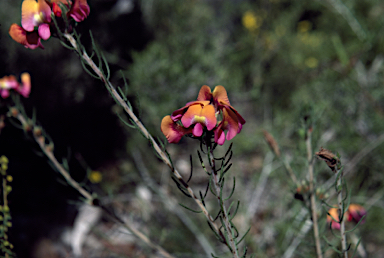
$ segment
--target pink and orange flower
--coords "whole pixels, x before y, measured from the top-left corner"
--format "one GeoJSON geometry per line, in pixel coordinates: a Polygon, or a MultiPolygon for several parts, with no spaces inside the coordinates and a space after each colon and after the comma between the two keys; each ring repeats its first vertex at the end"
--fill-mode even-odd
{"type": "MultiPolygon", "coordinates": [[[[347,221],[351,221],[357,223],[367,214],[366,210],[360,205],[356,204],[350,204],[347,210],[344,215],[344,217],[347,221]]],[[[340,230],[340,220],[339,215],[338,208],[332,208],[328,210],[327,221],[330,224],[332,221],[332,226],[331,224],[332,229],[335,229],[340,230]]],[[[363,219],[362,223],[366,222],[363,219]]]]}
{"type": "Polygon", "coordinates": [[[169,143],[176,143],[180,141],[181,137],[187,134],[191,134],[196,137],[199,137],[203,135],[204,131],[213,132],[215,141],[215,142],[222,146],[226,140],[230,140],[240,132],[245,121],[242,117],[230,104],[225,88],[222,86],[216,86],[212,93],[211,90],[206,84],[200,89],[197,100],[188,103],[183,107],[173,112],[171,116],[167,116],[162,119],[161,129],[169,143]],[[228,133],[225,135],[225,130],[228,133]]]}
{"type": "Polygon", "coordinates": [[[52,18],[52,14],[57,17],[62,17],[62,11],[59,5],[60,3],[65,5],[70,8],[66,15],[73,18],[77,22],[83,21],[90,13],[90,9],[87,3],[87,0],[50,0],[52,1],[44,0],[24,0],[22,4],[22,12],[21,27],[17,24],[12,24],[9,30],[9,33],[12,39],[30,49],[35,49],[38,47],[44,49],[40,39],[47,40],[51,37],[51,28],[53,25],[52,18]]]}
{"type": "Polygon", "coordinates": [[[27,98],[29,96],[31,89],[31,82],[30,75],[27,73],[23,73],[21,76],[21,83],[18,82],[15,76],[12,75],[3,77],[4,78],[0,78],[0,96],[3,98],[8,98],[10,94],[10,90],[14,90],[23,96],[27,98]]]}

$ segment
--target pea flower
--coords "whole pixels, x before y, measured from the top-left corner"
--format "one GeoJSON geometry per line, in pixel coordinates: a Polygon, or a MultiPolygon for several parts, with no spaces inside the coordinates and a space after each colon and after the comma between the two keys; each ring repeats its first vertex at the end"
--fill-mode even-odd
{"type": "Polygon", "coordinates": [[[21,76],[21,84],[17,81],[15,76],[12,75],[3,77],[4,78],[0,78],[0,93],[1,97],[5,99],[5,98],[9,97],[10,94],[10,90],[14,90],[19,93],[23,96],[27,98],[28,97],[30,93],[31,87],[30,75],[27,73],[23,73],[21,76]]]}
{"type": "MultiPolygon", "coordinates": [[[[365,209],[360,205],[356,204],[350,204],[347,210],[344,215],[344,219],[345,217],[347,221],[358,223],[367,213],[365,209]]],[[[328,210],[329,215],[327,215],[327,222],[330,223],[332,222],[332,229],[335,229],[340,230],[340,225],[338,208],[332,208],[328,210]]],[[[362,223],[366,222],[363,219],[362,223]]]]}
{"type": "Polygon", "coordinates": [[[51,37],[51,30],[50,28],[54,26],[51,15],[58,17],[62,17],[62,11],[59,5],[61,3],[71,8],[66,14],[69,17],[71,17],[77,22],[83,21],[91,12],[86,0],[43,0],[24,0],[22,4],[22,12],[21,27],[17,24],[12,24],[9,30],[9,33],[12,39],[28,48],[33,49],[40,48],[44,49],[40,39],[47,40],[51,37]]]}
{"type": "MultiPolygon", "coordinates": [[[[367,213],[365,209],[360,205],[356,204],[350,204],[348,208],[349,213],[348,220],[349,221],[353,221],[356,223],[358,223],[367,213]]],[[[363,219],[362,223],[366,222],[363,219]]]]}
{"type": "Polygon", "coordinates": [[[204,131],[213,132],[214,138],[216,143],[223,145],[226,139],[231,140],[236,134],[240,132],[245,121],[241,116],[230,104],[225,88],[222,86],[216,86],[212,93],[211,90],[206,84],[200,89],[197,100],[188,103],[183,107],[173,112],[171,116],[167,116],[162,119],[161,130],[170,143],[177,143],[185,134],[191,134],[196,137],[202,136],[204,131]],[[218,117],[223,119],[218,122],[218,117]],[[226,137],[224,131],[228,131],[226,137]]]}

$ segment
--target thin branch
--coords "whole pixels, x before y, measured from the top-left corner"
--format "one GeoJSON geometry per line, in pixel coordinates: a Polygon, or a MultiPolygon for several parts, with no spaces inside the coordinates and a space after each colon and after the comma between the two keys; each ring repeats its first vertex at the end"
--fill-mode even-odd
{"type": "Polygon", "coordinates": [[[137,126],[137,127],[144,136],[146,138],[150,141],[154,149],[159,156],[166,165],[170,167],[174,175],[177,179],[187,190],[204,214],[214,230],[218,233],[220,233],[220,231],[215,223],[213,219],[203,204],[194,193],[191,187],[185,182],[180,174],[173,166],[167,154],[163,151],[143,124],[139,120],[136,116],[133,111],[115,89],[111,83],[106,78],[103,73],[88,55],[85,50],[81,55],[81,50],[73,36],[65,32],[64,36],[79,53],[81,57],[92,69],[97,75],[104,83],[110,93],[117,103],[119,103],[137,126]]]}
{"type": "Polygon", "coordinates": [[[348,258],[347,244],[346,239],[345,224],[344,213],[345,215],[344,208],[342,192],[342,183],[343,169],[341,169],[336,172],[337,181],[336,185],[338,198],[338,205],[340,220],[340,225],[341,241],[342,251],[344,254],[344,258],[348,258]]]}
{"type": "MultiPolygon", "coordinates": [[[[222,218],[224,223],[225,230],[224,230],[226,238],[228,243],[227,244],[228,246],[231,250],[234,258],[238,258],[239,256],[237,246],[234,239],[232,227],[230,220],[229,220],[227,211],[225,206],[223,202],[222,195],[223,186],[220,186],[219,178],[215,167],[215,160],[214,156],[213,151],[211,148],[209,154],[210,152],[212,174],[214,183],[214,187],[219,205],[221,210],[222,210],[222,218]]],[[[223,177],[222,184],[224,184],[224,179],[223,177]]]]}
{"type": "Polygon", "coordinates": [[[310,127],[307,131],[306,143],[307,151],[308,167],[309,183],[309,187],[311,207],[312,214],[313,228],[314,235],[316,247],[317,256],[318,258],[322,258],[321,244],[320,241],[318,225],[317,211],[316,204],[316,200],[314,188],[314,160],[312,151],[311,136],[312,132],[312,128],[310,127]]]}
{"type": "Polygon", "coordinates": [[[214,252],[212,246],[210,245],[208,240],[196,225],[190,218],[187,213],[183,210],[179,208],[177,202],[163,189],[153,180],[149,174],[148,170],[143,161],[141,154],[137,151],[132,151],[131,153],[135,163],[145,183],[155,192],[161,197],[161,199],[168,209],[170,211],[179,217],[179,218],[188,228],[195,236],[197,240],[205,252],[208,258],[214,252]]]}
{"type": "MultiPolygon", "coordinates": [[[[71,177],[69,173],[59,162],[54,155],[52,148],[45,144],[45,137],[33,134],[34,139],[37,142],[41,149],[61,175],[65,178],[67,182],[81,194],[85,199],[87,204],[93,205],[93,197],[87,190],[82,187],[71,177]]],[[[111,212],[104,206],[100,204],[99,206],[113,219],[119,224],[126,228],[134,235],[148,245],[148,246],[157,251],[164,257],[169,258],[175,258],[171,255],[161,247],[151,242],[149,238],[139,231],[132,226],[128,222],[124,221],[111,212]]],[[[27,126],[27,119],[19,112],[16,117],[20,122],[23,126],[27,126]]]]}

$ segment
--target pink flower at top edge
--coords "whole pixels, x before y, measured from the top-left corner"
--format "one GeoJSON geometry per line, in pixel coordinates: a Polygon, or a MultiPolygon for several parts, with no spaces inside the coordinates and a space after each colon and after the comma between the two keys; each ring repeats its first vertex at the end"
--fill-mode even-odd
{"type": "Polygon", "coordinates": [[[61,3],[68,6],[71,6],[70,10],[66,13],[67,16],[73,18],[77,22],[83,21],[89,14],[90,10],[87,0],[44,0],[24,0],[22,4],[22,13],[21,26],[16,24],[12,24],[9,30],[9,33],[12,39],[30,49],[35,49],[39,47],[45,49],[41,43],[41,39],[48,40],[52,34],[50,29],[53,24],[51,16],[52,12],[57,17],[62,17],[62,11],[59,4],[61,3]]]}

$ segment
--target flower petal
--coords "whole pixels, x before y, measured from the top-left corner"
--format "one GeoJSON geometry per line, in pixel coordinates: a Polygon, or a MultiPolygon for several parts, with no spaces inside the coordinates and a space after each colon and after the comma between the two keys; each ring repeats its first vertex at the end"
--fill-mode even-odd
{"type": "Polygon", "coordinates": [[[48,24],[44,23],[45,24],[41,24],[38,29],[38,33],[40,37],[44,40],[45,40],[49,39],[51,35],[50,30],[50,28],[48,24]]]}
{"type": "Polygon", "coordinates": [[[230,105],[230,103],[228,98],[227,93],[224,87],[220,85],[219,85],[217,86],[216,86],[212,94],[215,104],[219,105],[217,106],[224,105],[230,105]]]}
{"type": "Polygon", "coordinates": [[[189,107],[186,113],[182,116],[181,121],[184,127],[188,128],[189,127],[193,124],[196,123],[195,118],[196,116],[200,116],[202,109],[202,105],[198,104],[197,105],[193,105],[189,107]]]}
{"type": "Polygon", "coordinates": [[[223,121],[222,121],[224,130],[225,129],[228,130],[226,139],[229,140],[230,140],[234,137],[235,137],[239,130],[239,123],[236,114],[231,110],[223,109],[223,121]]]}
{"type": "Polygon", "coordinates": [[[31,90],[31,79],[29,74],[27,73],[22,73],[21,76],[21,80],[22,84],[21,85],[17,90],[20,94],[26,98],[30,96],[29,95],[31,90]]]}
{"type": "Polygon", "coordinates": [[[25,46],[26,48],[35,49],[38,47],[44,49],[43,45],[41,43],[40,38],[37,32],[36,31],[32,32],[28,32],[23,28],[20,26],[16,24],[12,24],[9,30],[9,33],[12,39],[21,44],[25,46]]]}
{"type": "Polygon", "coordinates": [[[19,87],[19,83],[17,81],[15,76],[11,75],[10,76],[6,76],[0,79],[0,89],[7,90],[11,89],[15,89],[19,87]]]}
{"type": "Polygon", "coordinates": [[[331,223],[332,221],[332,229],[335,229],[340,230],[340,226],[339,219],[338,209],[336,208],[332,208],[328,210],[329,216],[328,214],[326,219],[328,223],[331,223]]]}
{"type": "Polygon", "coordinates": [[[38,14],[39,6],[38,8],[38,3],[34,0],[24,0],[22,4],[22,18],[21,23],[23,28],[27,31],[33,31],[35,26],[37,25],[35,19],[35,14],[38,14]]]}
{"type": "Polygon", "coordinates": [[[210,101],[212,99],[212,95],[210,87],[206,85],[203,85],[200,90],[198,96],[197,100],[200,101],[210,101]]]}
{"type": "Polygon", "coordinates": [[[87,4],[87,0],[74,0],[70,11],[69,14],[76,22],[80,22],[82,21],[89,15],[90,11],[89,5],[87,4]]]}
{"type": "Polygon", "coordinates": [[[6,98],[8,98],[10,94],[9,90],[1,90],[0,88],[0,93],[1,97],[5,99],[6,98]]]}
{"type": "Polygon", "coordinates": [[[215,109],[213,105],[207,105],[202,108],[201,115],[203,117],[205,117],[205,123],[204,123],[208,130],[211,131],[215,126],[216,128],[217,120],[215,114],[215,109]]]}
{"type": "Polygon", "coordinates": [[[47,23],[51,22],[51,9],[48,4],[45,0],[38,0],[38,3],[34,0],[24,0],[22,4],[22,18],[21,22],[22,26],[25,30],[30,32],[34,30],[34,27],[39,25],[43,23],[47,23]]]}
{"type": "Polygon", "coordinates": [[[183,115],[187,110],[190,106],[198,104],[203,105],[208,105],[209,103],[209,101],[194,101],[187,103],[185,106],[175,111],[171,114],[171,118],[175,121],[179,121],[183,115]]]}
{"type": "Polygon", "coordinates": [[[214,139],[217,144],[222,145],[225,143],[225,134],[223,130],[222,129],[222,124],[221,122],[216,130],[215,129],[214,139]]]}
{"type": "Polygon", "coordinates": [[[179,142],[182,137],[183,136],[189,133],[191,133],[191,129],[188,129],[184,128],[173,121],[169,115],[162,119],[161,126],[161,130],[167,139],[169,143],[175,143],[179,142]]]}
{"type": "Polygon", "coordinates": [[[197,137],[200,137],[202,135],[203,131],[203,126],[199,123],[197,123],[194,127],[192,131],[192,134],[197,137]]]}
{"type": "MultiPolygon", "coordinates": [[[[349,215],[348,217],[348,221],[353,221],[357,223],[362,219],[362,217],[366,215],[367,213],[365,209],[360,205],[356,204],[350,204],[348,208],[349,215]]],[[[363,223],[365,222],[363,221],[362,221],[363,223]]]]}

